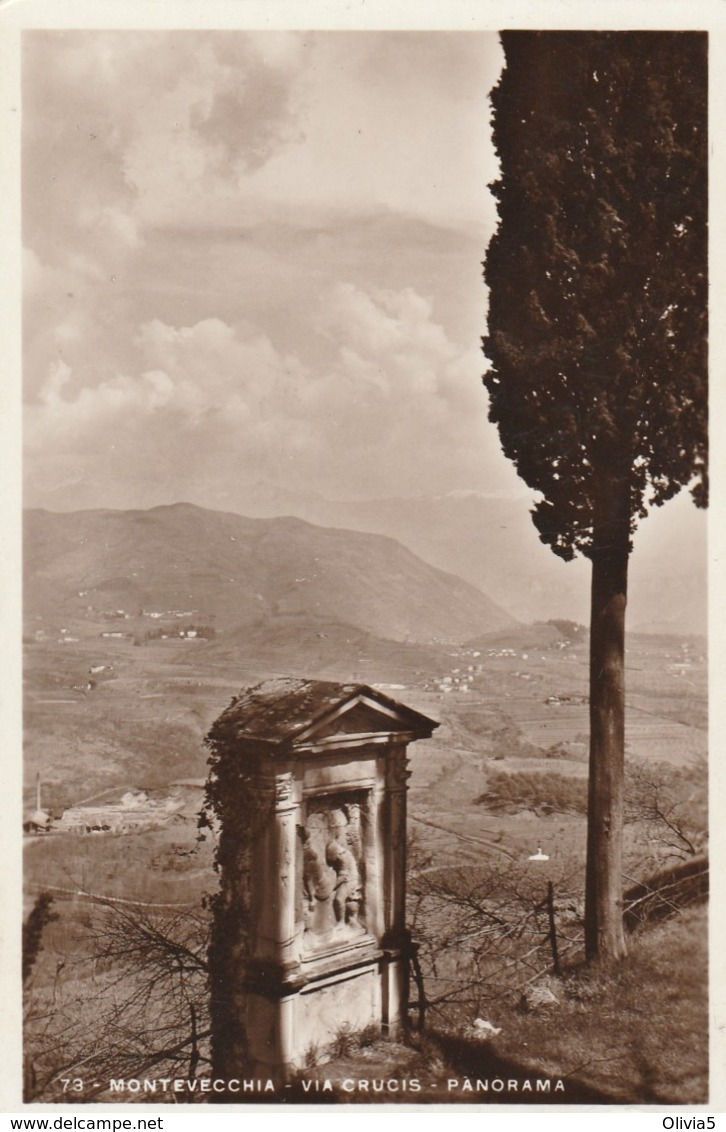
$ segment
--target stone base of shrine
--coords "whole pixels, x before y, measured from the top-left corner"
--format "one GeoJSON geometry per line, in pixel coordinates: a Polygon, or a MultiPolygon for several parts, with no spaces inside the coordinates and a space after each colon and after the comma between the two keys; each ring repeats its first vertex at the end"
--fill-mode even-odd
{"type": "Polygon", "coordinates": [[[324,1063],[336,1055],[335,1046],[343,1034],[353,1035],[369,1028],[377,1029],[382,1035],[395,1037],[404,1026],[408,985],[408,954],[402,950],[377,950],[372,954],[350,955],[344,965],[337,959],[317,956],[314,961],[302,964],[298,977],[281,979],[277,987],[269,979],[263,990],[248,984],[247,1001],[247,1031],[252,1072],[261,1077],[281,1078],[294,1071],[324,1063]]]}

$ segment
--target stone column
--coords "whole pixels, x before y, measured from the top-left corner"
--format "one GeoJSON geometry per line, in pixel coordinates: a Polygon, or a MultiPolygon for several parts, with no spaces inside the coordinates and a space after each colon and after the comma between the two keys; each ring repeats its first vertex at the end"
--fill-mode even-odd
{"type": "Polygon", "coordinates": [[[387,943],[391,946],[397,946],[405,937],[406,911],[406,835],[407,781],[411,774],[407,768],[406,743],[391,743],[386,760],[386,817],[384,837],[385,857],[386,905],[385,926],[387,943]]]}
{"type": "Polygon", "coordinates": [[[270,969],[286,971],[294,969],[299,963],[299,935],[296,931],[296,844],[300,808],[292,772],[285,770],[261,781],[261,791],[274,799],[272,819],[264,833],[262,851],[254,855],[255,867],[251,876],[256,928],[252,960],[270,969]]]}
{"type": "Polygon", "coordinates": [[[259,849],[253,852],[250,880],[253,916],[256,927],[247,975],[248,994],[246,1011],[253,1071],[265,1075],[290,1065],[294,1059],[294,994],[300,967],[300,934],[296,929],[296,911],[297,831],[300,808],[294,776],[289,770],[281,770],[273,775],[268,772],[259,781],[260,796],[269,799],[270,818],[260,840],[259,849]]]}
{"type": "Polygon", "coordinates": [[[409,939],[406,927],[406,797],[409,774],[407,767],[406,746],[405,742],[391,742],[386,759],[386,793],[384,838],[385,918],[385,933],[383,944],[388,955],[382,970],[382,1015],[383,1031],[391,1035],[396,1034],[403,1026],[408,993],[409,939]]]}
{"type": "Polygon", "coordinates": [[[382,938],[384,931],[383,891],[381,877],[383,862],[379,852],[379,815],[383,802],[383,790],[373,786],[366,791],[365,801],[361,809],[363,840],[363,859],[365,874],[365,921],[367,933],[377,940],[382,938]]]}

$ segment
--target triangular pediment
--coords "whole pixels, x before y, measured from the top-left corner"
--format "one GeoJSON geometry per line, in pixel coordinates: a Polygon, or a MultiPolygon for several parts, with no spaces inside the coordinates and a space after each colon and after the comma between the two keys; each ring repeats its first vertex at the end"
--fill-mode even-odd
{"type": "Polygon", "coordinates": [[[310,729],[306,732],[306,737],[320,739],[339,734],[344,735],[379,733],[384,734],[409,730],[410,726],[401,718],[390,714],[386,714],[366,703],[355,703],[339,714],[335,718],[310,729]]]}
{"type": "Polygon", "coordinates": [[[335,737],[348,738],[355,736],[383,737],[396,734],[430,734],[437,724],[411,709],[378,694],[374,690],[366,689],[338,705],[295,735],[294,746],[323,742],[331,742],[335,737]]]}
{"type": "Polygon", "coordinates": [[[332,745],[337,735],[347,742],[353,737],[370,737],[378,741],[388,735],[404,734],[411,738],[429,737],[439,723],[366,685],[305,680],[294,678],[274,678],[244,690],[233,702],[217,723],[233,730],[240,741],[259,742],[297,749],[317,744],[332,745]]]}

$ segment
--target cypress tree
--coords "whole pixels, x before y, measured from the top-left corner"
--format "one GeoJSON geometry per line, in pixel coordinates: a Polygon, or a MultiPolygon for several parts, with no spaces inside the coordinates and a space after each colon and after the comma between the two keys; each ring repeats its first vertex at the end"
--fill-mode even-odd
{"type": "Polygon", "coordinates": [[[492,94],[494,137],[502,174],[493,187],[501,220],[486,257],[485,278],[491,292],[485,352],[491,366],[484,379],[504,452],[537,495],[532,514],[540,539],[565,561],[583,553],[592,563],[590,650],[590,753],[586,887],[586,950],[589,958],[622,956],[625,949],[622,925],[622,830],[624,762],[624,640],[629,556],[636,522],[687,486],[699,507],[707,503],[707,35],[699,32],[502,32],[506,68],[492,94]]]}

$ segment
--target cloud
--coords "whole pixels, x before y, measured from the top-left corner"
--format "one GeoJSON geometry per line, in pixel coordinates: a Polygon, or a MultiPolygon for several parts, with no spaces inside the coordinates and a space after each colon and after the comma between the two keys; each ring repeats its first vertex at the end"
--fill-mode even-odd
{"type": "Polygon", "coordinates": [[[498,444],[484,441],[486,405],[479,378],[484,299],[480,263],[486,243],[488,197],[484,187],[494,172],[484,99],[500,65],[496,37],[442,34],[32,31],[25,35],[24,98],[25,378],[28,500],[43,505],[143,505],[182,497],[212,504],[237,481],[262,478],[326,493],[365,495],[482,487],[482,470],[497,479],[498,444]]]}
{"type": "Polygon", "coordinates": [[[410,33],[317,33],[307,40],[307,65],[297,89],[305,142],[280,149],[248,183],[248,191],[268,200],[338,206],[345,202],[350,209],[384,207],[439,223],[492,225],[495,213],[485,186],[495,177],[497,168],[489,137],[488,93],[497,78],[503,61],[496,36],[484,34],[410,33]]]}
{"type": "Polygon", "coordinates": [[[82,482],[121,480],[142,491],[145,502],[156,502],[170,484],[180,497],[210,504],[233,485],[265,477],[283,485],[354,496],[452,490],[467,486],[482,464],[482,428],[487,408],[478,378],[479,357],[451,341],[432,318],[431,303],[411,289],[366,293],[350,284],[340,284],[320,297],[317,320],[322,333],[334,339],[337,347],[330,365],[321,371],[296,355],[285,352],[255,326],[207,319],[187,327],[174,327],[155,319],[141,326],[134,340],[142,364],[137,375],[123,374],[78,388],[66,363],[52,366],[37,399],[27,410],[28,494],[33,499],[43,483],[62,481],[70,465],[82,482]]]}
{"type": "MultiPolygon", "coordinates": [[[[150,280],[157,251],[156,226],[205,221],[212,215],[237,218],[240,210],[240,180],[263,165],[276,150],[299,136],[293,92],[302,60],[299,34],[283,34],[279,38],[216,32],[33,31],[25,32],[23,70],[23,236],[26,252],[24,328],[26,348],[25,396],[34,397],[50,364],[62,360],[71,365],[73,387],[110,380],[120,367],[134,367],[137,360],[129,344],[138,321],[139,293],[150,280]]],[[[158,303],[162,289],[173,291],[173,275],[153,279],[158,303]]]]}
{"type": "Polygon", "coordinates": [[[175,209],[233,189],[246,171],[260,168],[279,147],[298,135],[292,93],[300,59],[288,37],[276,51],[256,36],[203,32],[41,32],[26,32],[24,67],[24,192],[26,241],[45,261],[62,259],[70,247],[87,246],[90,239],[110,242],[118,253],[141,242],[145,226],[172,217],[175,209]],[[48,210],[53,214],[54,229],[48,233],[48,210]]]}
{"type": "Polygon", "coordinates": [[[147,239],[154,226],[195,221],[217,224],[265,219],[273,208],[390,208],[430,218],[472,222],[492,211],[484,186],[496,171],[488,135],[486,96],[501,66],[500,48],[492,35],[378,33],[71,31],[27,31],[23,64],[25,240],[48,263],[93,240],[102,258],[147,239]]]}

